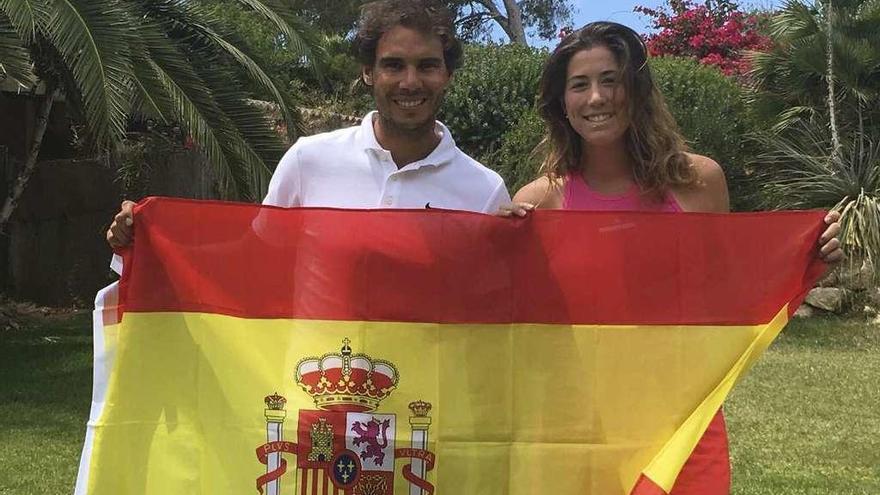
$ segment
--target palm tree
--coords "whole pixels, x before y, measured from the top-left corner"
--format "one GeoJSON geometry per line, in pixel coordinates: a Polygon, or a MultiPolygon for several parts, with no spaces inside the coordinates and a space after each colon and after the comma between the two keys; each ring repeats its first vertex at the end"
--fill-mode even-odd
{"type": "Polygon", "coordinates": [[[771,21],[771,34],[777,45],[769,53],[753,54],[754,109],[759,116],[774,123],[771,132],[758,137],[766,152],[754,161],[755,176],[762,187],[764,206],[772,208],[831,208],[841,212],[842,242],[849,258],[849,273],[857,272],[864,264],[873,267],[874,280],[880,279],[880,36],[880,0],[824,0],[813,4],[790,0],[771,21]]]}
{"type": "Polygon", "coordinates": [[[751,74],[755,87],[753,102],[758,117],[773,124],[772,130],[779,132],[799,121],[826,122],[835,140],[839,143],[841,134],[865,126],[880,127],[880,35],[880,0],[825,0],[809,3],[799,0],[789,0],[770,21],[770,33],[776,45],[770,52],[751,54],[753,70],[751,74]]]}
{"type": "Polygon", "coordinates": [[[839,154],[841,146],[839,131],[837,124],[837,114],[835,106],[835,85],[834,46],[833,41],[835,37],[833,20],[834,18],[834,9],[832,0],[826,0],[825,9],[826,57],[826,73],[825,78],[828,89],[826,101],[828,105],[829,123],[830,130],[833,149],[832,152],[833,156],[839,154]]]}
{"type": "MultiPolygon", "coordinates": [[[[282,143],[261,110],[249,104],[242,83],[228,68],[235,63],[244,68],[247,75],[275,100],[290,130],[298,128],[292,99],[241,46],[234,33],[226,29],[197,2],[186,0],[0,0],[0,73],[28,87],[39,79],[46,91],[38,112],[36,128],[20,173],[0,213],[0,229],[6,225],[36,164],[48,117],[55,99],[62,93],[85,122],[88,140],[96,153],[112,152],[124,140],[127,122],[134,116],[147,116],[164,123],[179,123],[217,169],[222,194],[228,198],[257,199],[264,190],[272,168],[283,150],[282,143]]],[[[238,0],[241,4],[261,14],[275,25],[289,47],[302,61],[313,66],[320,55],[307,29],[281,0],[238,0]]]]}

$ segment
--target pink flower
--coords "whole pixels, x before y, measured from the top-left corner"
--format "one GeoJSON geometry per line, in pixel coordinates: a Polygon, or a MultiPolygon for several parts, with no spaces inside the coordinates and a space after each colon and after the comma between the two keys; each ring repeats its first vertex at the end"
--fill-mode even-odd
{"type": "Polygon", "coordinates": [[[717,66],[726,74],[739,77],[749,70],[748,64],[743,55],[746,50],[760,51],[768,49],[772,44],[771,40],[759,31],[761,19],[758,15],[747,15],[735,10],[727,10],[730,5],[715,5],[714,9],[707,7],[708,3],[695,6],[693,0],[668,0],[668,8],[654,9],[639,7],[635,10],[653,18],[653,26],[660,31],[647,37],[646,42],[651,56],[672,55],[693,57],[704,64],[717,66]]]}
{"type": "Polygon", "coordinates": [[[691,37],[688,44],[690,46],[694,48],[698,48],[702,46],[704,44],[705,40],[705,36],[701,34],[698,34],[691,37]]]}

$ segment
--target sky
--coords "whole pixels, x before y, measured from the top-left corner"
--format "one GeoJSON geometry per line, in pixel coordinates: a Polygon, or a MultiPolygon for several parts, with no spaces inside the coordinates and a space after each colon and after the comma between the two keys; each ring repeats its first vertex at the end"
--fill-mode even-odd
{"type": "MultiPolygon", "coordinates": [[[[650,18],[641,14],[634,12],[634,8],[639,5],[651,8],[655,8],[666,5],[666,1],[662,0],[575,0],[573,22],[575,28],[582,26],[590,22],[602,20],[612,21],[627,25],[640,33],[647,33],[651,31],[650,18]]],[[[770,8],[783,4],[782,0],[754,0],[750,1],[742,0],[739,3],[741,9],[748,9],[757,7],[770,8]]],[[[545,40],[532,39],[529,43],[535,46],[544,46],[548,47],[555,46],[556,40],[549,42],[545,40]]]]}

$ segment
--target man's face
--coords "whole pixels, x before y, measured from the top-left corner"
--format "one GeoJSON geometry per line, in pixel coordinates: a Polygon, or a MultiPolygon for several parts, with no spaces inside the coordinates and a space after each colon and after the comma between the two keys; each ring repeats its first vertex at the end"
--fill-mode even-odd
{"type": "Polygon", "coordinates": [[[389,127],[388,131],[419,132],[430,132],[447,86],[451,78],[444,61],[442,41],[437,35],[423,33],[403,26],[396,26],[382,35],[377,44],[375,66],[363,68],[364,80],[372,89],[382,125],[389,127]]]}

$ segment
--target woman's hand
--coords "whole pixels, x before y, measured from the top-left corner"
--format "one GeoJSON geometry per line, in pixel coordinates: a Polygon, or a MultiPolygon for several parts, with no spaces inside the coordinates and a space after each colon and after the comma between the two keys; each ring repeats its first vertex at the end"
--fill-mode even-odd
{"type": "Polygon", "coordinates": [[[525,217],[536,208],[534,204],[523,202],[513,202],[500,206],[499,208],[494,214],[495,216],[504,217],[525,217]]]}
{"type": "Polygon", "coordinates": [[[841,227],[839,222],[840,216],[839,212],[832,211],[824,218],[827,227],[820,237],[819,242],[819,256],[825,263],[832,264],[838,263],[846,257],[841,247],[841,243],[838,237],[841,227]]]}

